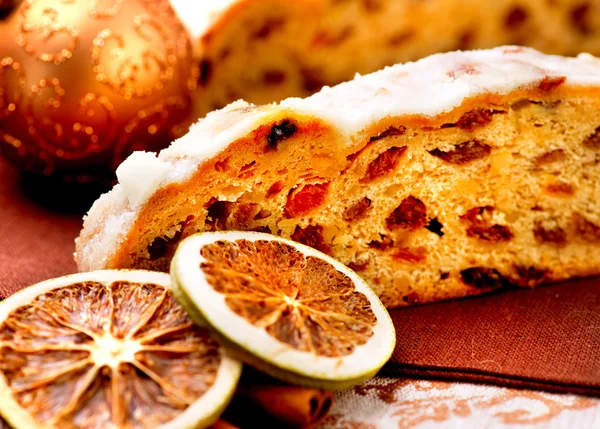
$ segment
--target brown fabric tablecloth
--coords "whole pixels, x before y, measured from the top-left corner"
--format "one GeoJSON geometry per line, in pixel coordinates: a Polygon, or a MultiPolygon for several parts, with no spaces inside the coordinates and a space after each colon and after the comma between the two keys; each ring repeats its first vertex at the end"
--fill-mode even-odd
{"type": "MultiPolygon", "coordinates": [[[[600,279],[591,279],[531,289],[509,291],[487,296],[391,311],[397,330],[397,347],[391,361],[383,371],[386,375],[457,380],[600,396],[600,279]]],[[[47,190],[24,182],[28,192],[23,192],[23,184],[17,171],[0,159],[0,299],[30,284],[53,277],[74,272],[76,268],[72,256],[75,238],[81,226],[81,214],[62,214],[38,204],[31,197],[52,201],[47,190]]],[[[56,195],[65,204],[74,206],[78,195],[56,195]]]]}

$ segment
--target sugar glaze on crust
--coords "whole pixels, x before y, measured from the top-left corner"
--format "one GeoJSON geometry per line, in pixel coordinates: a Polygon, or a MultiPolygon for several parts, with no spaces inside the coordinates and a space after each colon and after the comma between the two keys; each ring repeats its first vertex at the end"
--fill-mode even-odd
{"type": "Polygon", "coordinates": [[[92,206],[77,242],[76,259],[80,270],[123,267],[166,269],[172,246],[183,236],[205,229],[261,229],[309,243],[339,258],[364,276],[389,307],[480,293],[506,285],[530,285],[597,272],[600,210],[593,197],[598,194],[598,164],[594,133],[600,125],[600,60],[584,54],[575,59],[551,56],[519,47],[504,47],[491,50],[447,53],[389,68],[322,91],[307,99],[288,99],[278,104],[256,107],[240,101],[209,115],[157,157],[136,152],[118,169],[119,184],[92,206]],[[575,183],[566,183],[560,171],[569,172],[575,183]],[[528,143],[514,141],[518,134],[528,135],[528,143]],[[483,175],[491,175],[489,183],[476,184],[483,175]],[[524,204],[507,208],[515,198],[524,204]],[[512,187],[509,177],[521,172],[512,187]],[[573,210],[564,211],[567,199],[573,210]],[[562,136],[553,143],[554,131],[562,136]]]}

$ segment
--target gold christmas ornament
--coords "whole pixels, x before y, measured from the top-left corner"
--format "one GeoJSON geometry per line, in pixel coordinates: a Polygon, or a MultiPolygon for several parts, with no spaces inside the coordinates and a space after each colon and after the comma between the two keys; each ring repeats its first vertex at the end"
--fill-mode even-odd
{"type": "Polygon", "coordinates": [[[167,0],[25,0],[0,22],[0,150],[4,156],[27,171],[86,180],[93,177],[109,177],[122,160],[134,150],[159,150],[184,133],[198,76],[198,68],[194,65],[189,37],[167,0]]]}

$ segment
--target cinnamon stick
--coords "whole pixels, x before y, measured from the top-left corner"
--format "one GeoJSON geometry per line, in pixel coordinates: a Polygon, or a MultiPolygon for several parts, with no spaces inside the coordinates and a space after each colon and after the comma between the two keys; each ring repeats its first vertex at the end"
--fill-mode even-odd
{"type": "Polygon", "coordinates": [[[254,384],[242,388],[241,393],[267,413],[274,417],[286,427],[293,428],[305,428],[314,425],[323,419],[329,411],[333,403],[333,392],[325,390],[288,385],[254,384]]]}
{"type": "Polygon", "coordinates": [[[211,429],[239,429],[238,427],[224,420],[221,419],[212,425],[211,429]]]}

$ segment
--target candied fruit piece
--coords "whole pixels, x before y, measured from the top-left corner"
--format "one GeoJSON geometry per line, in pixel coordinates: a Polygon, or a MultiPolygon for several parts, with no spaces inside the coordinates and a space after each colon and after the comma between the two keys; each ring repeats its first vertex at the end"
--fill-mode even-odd
{"type": "Polygon", "coordinates": [[[399,229],[400,228],[412,231],[416,230],[428,224],[428,220],[426,214],[426,206],[422,201],[412,196],[409,196],[394,210],[386,220],[386,225],[389,230],[399,229]]]}
{"type": "Polygon", "coordinates": [[[267,199],[278,194],[283,189],[285,185],[285,181],[279,181],[272,184],[267,191],[266,195],[267,199]]]}
{"type": "Polygon", "coordinates": [[[393,147],[382,153],[368,165],[365,175],[358,181],[361,183],[368,183],[385,175],[394,170],[398,166],[400,158],[407,149],[406,145],[401,147],[393,147]]]}
{"type": "Polygon", "coordinates": [[[540,83],[538,86],[539,90],[543,92],[549,92],[553,90],[566,82],[566,76],[554,77],[546,76],[540,83]]]}
{"type": "Polygon", "coordinates": [[[534,163],[539,166],[544,165],[550,164],[556,162],[564,160],[566,156],[563,149],[556,149],[545,153],[535,158],[534,163]]]}
{"type": "Polygon", "coordinates": [[[395,259],[412,263],[418,263],[424,261],[426,258],[426,251],[424,247],[410,248],[404,247],[406,248],[401,248],[394,252],[393,257],[395,259]]]}
{"type": "Polygon", "coordinates": [[[328,191],[329,183],[323,183],[321,184],[309,184],[305,185],[299,189],[295,188],[289,193],[284,211],[284,215],[288,218],[292,218],[309,213],[310,212],[324,203],[328,191]]]}

